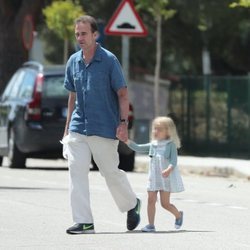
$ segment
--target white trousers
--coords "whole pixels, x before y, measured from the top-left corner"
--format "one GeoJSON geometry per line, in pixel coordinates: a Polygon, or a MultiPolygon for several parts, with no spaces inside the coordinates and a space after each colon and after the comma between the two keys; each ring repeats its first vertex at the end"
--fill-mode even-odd
{"type": "Polygon", "coordinates": [[[89,180],[88,175],[91,162],[91,153],[102,175],[105,179],[113,198],[121,212],[125,212],[135,207],[136,205],[136,196],[129,183],[125,172],[118,169],[119,160],[119,156],[117,151],[118,147],[118,140],[109,139],[96,136],[86,136],[78,133],[70,132],[67,140],[68,162],[70,178],[70,198],[73,220],[76,223],[93,223],[93,218],[90,205],[89,180]]]}

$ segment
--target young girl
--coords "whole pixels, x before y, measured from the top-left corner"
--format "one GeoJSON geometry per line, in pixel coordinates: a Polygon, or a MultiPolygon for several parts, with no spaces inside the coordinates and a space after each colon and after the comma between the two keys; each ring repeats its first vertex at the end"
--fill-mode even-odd
{"type": "Polygon", "coordinates": [[[147,208],[149,224],[142,228],[142,232],[154,232],[155,230],[154,222],[155,218],[155,206],[157,199],[157,193],[160,192],[160,199],[162,207],[171,213],[175,216],[175,228],[178,229],[182,226],[183,220],[183,212],[178,210],[174,205],[170,203],[170,193],[180,192],[184,191],[183,183],[177,164],[177,148],[180,148],[180,140],[177,133],[175,125],[172,119],[168,117],[158,117],[154,119],[152,126],[152,133],[153,141],[147,144],[143,144],[139,145],[129,139],[126,144],[134,151],[142,153],[149,153],[151,160],[149,170],[149,177],[147,190],[148,192],[148,204],[147,208]]]}

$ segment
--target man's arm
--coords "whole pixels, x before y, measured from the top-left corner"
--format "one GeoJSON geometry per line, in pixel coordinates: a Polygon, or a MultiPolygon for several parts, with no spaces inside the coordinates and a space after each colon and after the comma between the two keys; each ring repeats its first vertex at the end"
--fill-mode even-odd
{"type": "Polygon", "coordinates": [[[71,92],[69,93],[68,102],[68,109],[66,123],[64,132],[64,136],[66,136],[68,133],[69,126],[71,119],[72,114],[75,106],[76,94],[75,92],[71,92]]]}
{"type": "Polygon", "coordinates": [[[127,121],[129,112],[129,106],[128,91],[126,87],[122,87],[124,88],[119,89],[117,94],[118,94],[119,105],[120,109],[120,113],[121,119],[126,119],[127,121]]]}
{"type": "MultiPolygon", "coordinates": [[[[124,88],[120,88],[117,93],[119,102],[120,113],[120,117],[121,119],[125,119],[127,122],[129,111],[129,106],[128,91],[126,87],[122,87],[124,88]]],[[[116,135],[118,139],[124,142],[126,142],[128,139],[128,132],[127,123],[123,122],[121,123],[120,123],[117,129],[117,133],[116,135]]]]}

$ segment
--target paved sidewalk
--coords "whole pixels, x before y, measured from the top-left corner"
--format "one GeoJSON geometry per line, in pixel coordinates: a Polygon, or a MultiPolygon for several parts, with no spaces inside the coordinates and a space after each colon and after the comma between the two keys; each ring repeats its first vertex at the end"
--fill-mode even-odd
{"type": "MultiPolygon", "coordinates": [[[[250,160],[233,159],[227,158],[202,157],[185,156],[178,156],[178,165],[182,173],[185,174],[191,173],[209,176],[214,176],[229,177],[231,176],[243,178],[250,180],[250,160]]],[[[142,155],[136,154],[135,170],[138,172],[147,172],[147,170],[150,158],[146,155],[142,155]]]]}

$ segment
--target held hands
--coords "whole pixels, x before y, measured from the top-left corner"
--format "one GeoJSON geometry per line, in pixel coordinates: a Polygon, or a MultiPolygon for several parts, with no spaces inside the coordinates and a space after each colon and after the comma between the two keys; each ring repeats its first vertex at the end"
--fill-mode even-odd
{"type": "Polygon", "coordinates": [[[116,137],[121,141],[126,143],[128,140],[128,129],[126,124],[122,123],[117,127],[116,133],[116,137]]]}
{"type": "Polygon", "coordinates": [[[165,178],[167,178],[170,174],[172,170],[172,166],[170,166],[172,165],[168,166],[168,168],[162,171],[162,176],[165,178]]]}

